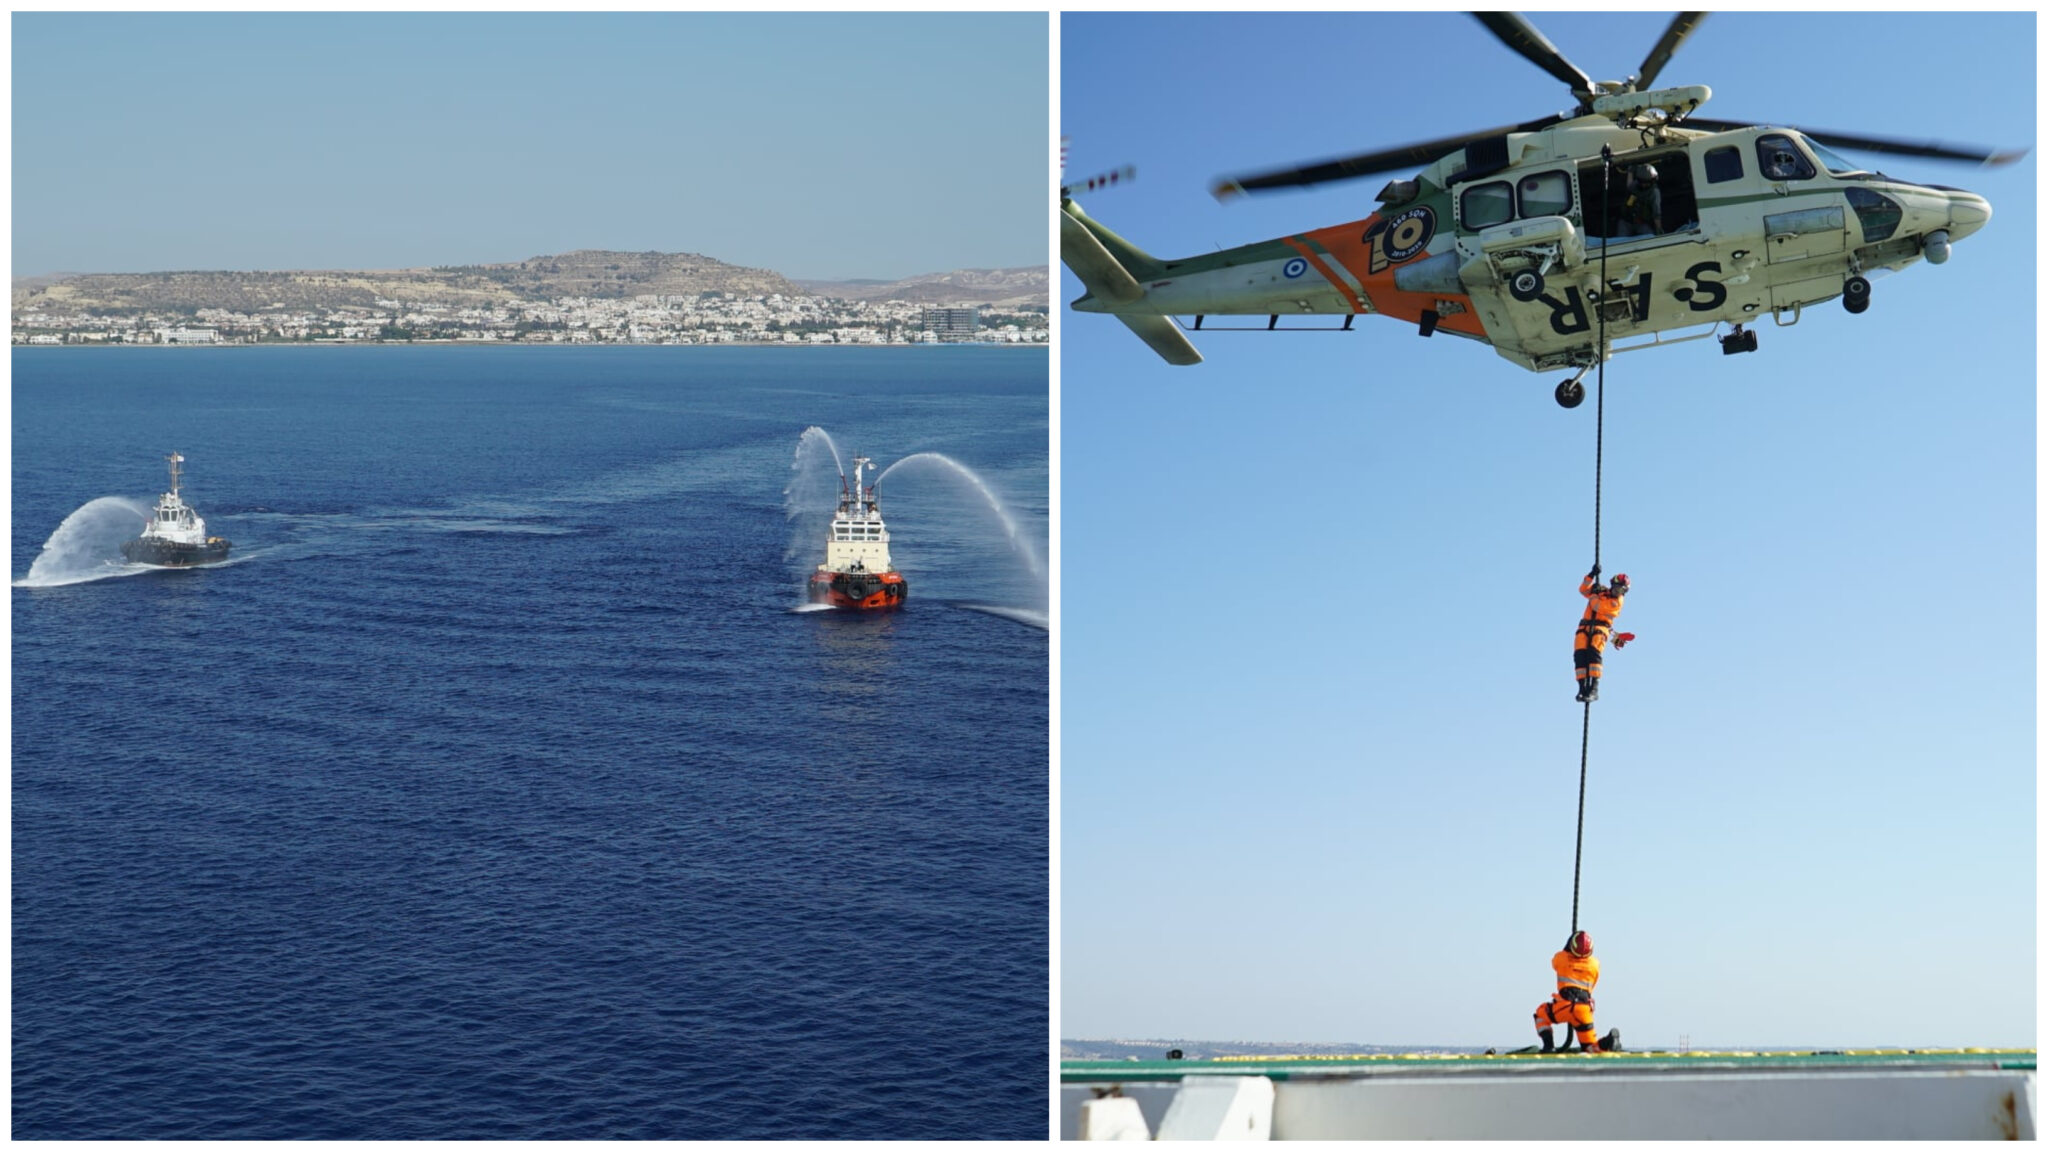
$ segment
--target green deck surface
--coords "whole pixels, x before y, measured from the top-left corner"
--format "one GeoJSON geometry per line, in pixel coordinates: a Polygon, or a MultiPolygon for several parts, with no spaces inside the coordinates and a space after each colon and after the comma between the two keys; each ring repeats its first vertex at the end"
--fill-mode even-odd
{"type": "Polygon", "coordinates": [[[1263,1075],[1279,1081],[1299,1076],[1446,1074],[1547,1070],[1606,1073],[1628,1071],[1787,1071],[1855,1068],[1922,1070],[1941,1068],[2033,1071],[2037,1065],[2035,1049],[1854,1049],[1850,1050],[1627,1052],[1596,1054],[1506,1054],[1440,1053],[1307,1056],[1220,1057],[1215,1059],[1136,1061],[1066,1060],[1061,1063],[1061,1080],[1066,1083],[1173,1081],[1191,1075],[1263,1075]]]}

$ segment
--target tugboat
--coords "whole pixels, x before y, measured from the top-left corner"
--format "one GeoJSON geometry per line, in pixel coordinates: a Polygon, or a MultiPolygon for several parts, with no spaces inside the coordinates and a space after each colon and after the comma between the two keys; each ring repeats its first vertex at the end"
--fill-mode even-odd
{"type": "Polygon", "coordinates": [[[852,610],[884,610],[899,607],[907,596],[908,582],[890,564],[887,535],[873,486],[862,486],[863,471],[873,466],[868,458],[856,456],[851,491],[842,476],[842,496],[832,522],[826,561],[810,576],[809,602],[852,610]]]}
{"type": "Polygon", "coordinates": [[[181,455],[174,452],[168,456],[171,490],[161,496],[141,537],[120,544],[122,553],[130,562],[166,567],[186,567],[225,560],[230,548],[229,540],[206,535],[204,522],[192,507],[183,502],[179,493],[181,455]]]}

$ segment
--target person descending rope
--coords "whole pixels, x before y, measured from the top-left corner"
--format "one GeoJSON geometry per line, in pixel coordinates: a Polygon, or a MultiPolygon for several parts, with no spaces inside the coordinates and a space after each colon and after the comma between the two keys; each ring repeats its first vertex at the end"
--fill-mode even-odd
{"type": "Polygon", "coordinates": [[[1604,648],[1611,634],[1618,651],[1636,637],[1631,633],[1612,634],[1612,627],[1630,587],[1626,574],[1617,574],[1610,586],[1597,583],[1601,569],[1597,561],[1581,583],[1579,590],[1589,601],[1574,637],[1574,665],[1578,688],[1576,702],[1597,701],[1604,648]]]}
{"type": "Polygon", "coordinates": [[[1600,977],[1600,963],[1593,955],[1593,946],[1589,933],[1576,930],[1568,939],[1564,948],[1553,956],[1552,963],[1557,983],[1557,993],[1535,1011],[1534,1018],[1543,1053],[1556,1051],[1552,1030],[1553,1024],[1565,1024],[1569,1030],[1566,1047],[1574,1033],[1584,1053],[1621,1051],[1619,1029],[1611,1029],[1605,1040],[1595,1039],[1593,989],[1600,977]]]}

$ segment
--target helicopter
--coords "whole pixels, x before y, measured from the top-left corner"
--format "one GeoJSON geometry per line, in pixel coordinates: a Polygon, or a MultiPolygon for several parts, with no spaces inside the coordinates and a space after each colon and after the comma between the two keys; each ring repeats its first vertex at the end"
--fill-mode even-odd
{"type": "Polygon", "coordinates": [[[1212,189],[1219,200],[1424,167],[1380,189],[1378,210],[1365,219],[1179,260],[1156,259],[1083,212],[1074,197],[1128,179],[1132,173],[1060,188],[1061,259],[1088,290],[1071,308],[1114,315],[1170,364],[1193,365],[1203,359],[1186,335],[1216,316],[1264,316],[1267,331],[1293,315],[1341,315],[1345,331],[1360,314],[1406,320],[1424,337],[1441,333],[1478,340],[1527,370],[1571,372],[1553,394],[1566,409],[1584,402],[1586,374],[1615,353],[1717,336],[1724,355],[1755,351],[1762,317],[1789,328],[1807,307],[1839,298],[1851,314],[1869,308],[1873,274],[1948,260],[1952,245],[1981,229],[1992,216],[1989,201],[1966,190],[1897,180],[1842,158],[1833,148],[2001,166],[2019,160],[2027,150],[1998,150],[1706,118],[1697,113],[1712,95],[1705,85],[1657,88],[1653,82],[1706,14],[1678,13],[1626,81],[1593,81],[1519,14],[1474,13],[1480,24],[1512,50],[1571,88],[1573,109],[1533,120],[1319,162],[1225,178],[1212,189]]]}

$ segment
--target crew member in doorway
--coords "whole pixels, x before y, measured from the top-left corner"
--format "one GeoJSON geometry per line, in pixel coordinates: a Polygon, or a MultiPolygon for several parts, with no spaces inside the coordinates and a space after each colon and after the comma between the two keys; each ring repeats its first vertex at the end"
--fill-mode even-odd
{"type": "Polygon", "coordinates": [[[1628,168],[1625,194],[1621,201],[1619,217],[1617,221],[1617,237],[1656,236],[1661,230],[1661,191],[1658,172],[1654,165],[1647,162],[1628,168]]]}
{"type": "Polygon", "coordinates": [[[1574,666],[1578,687],[1577,702],[1597,701],[1605,645],[1612,635],[1617,651],[1636,636],[1632,633],[1614,634],[1611,629],[1630,587],[1626,574],[1617,574],[1609,586],[1598,584],[1601,567],[1596,563],[1582,581],[1579,591],[1589,601],[1574,637],[1574,666]]]}
{"type": "Polygon", "coordinates": [[[1557,983],[1556,994],[1535,1012],[1534,1018],[1543,1053],[1556,1051],[1552,1033],[1553,1024],[1563,1024],[1575,1034],[1581,1049],[1587,1053],[1620,1050],[1619,1029],[1611,1029],[1605,1041],[1595,1038],[1593,990],[1600,977],[1600,963],[1593,955],[1593,945],[1588,932],[1576,931],[1568,938],[1564,949],[1555,954],[1552,961],[1557,983]]]}

